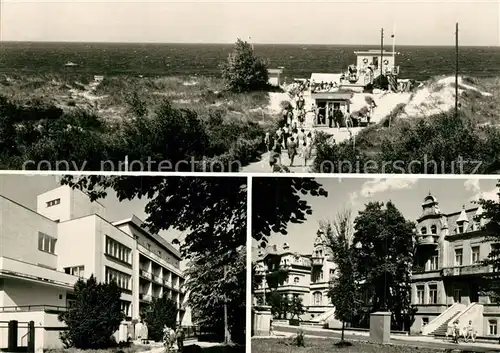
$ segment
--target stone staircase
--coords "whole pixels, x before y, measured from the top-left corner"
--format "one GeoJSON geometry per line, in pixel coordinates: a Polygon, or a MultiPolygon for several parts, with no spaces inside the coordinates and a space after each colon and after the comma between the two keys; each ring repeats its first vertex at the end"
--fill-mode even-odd
{"type": "MultiPolygon", "coordinates": [[[[445,337],[448,331],[448,325],[450,322],[455,316],[455,315],[451,317],[430,334],[436,337],[445,337]]],[[[457,312],[458,315],[461,312],[457,312]]]]}

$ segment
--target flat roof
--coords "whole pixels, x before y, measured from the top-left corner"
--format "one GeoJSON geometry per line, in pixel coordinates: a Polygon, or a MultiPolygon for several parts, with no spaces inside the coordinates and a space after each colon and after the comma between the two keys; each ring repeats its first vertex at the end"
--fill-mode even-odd
{"type": "Polygon", "coordinates": [[[275,74],[279,73],[283,73],[283,69],[268,69],[268,73],[272,73],[275,74]]]}
{"type": "Polygon", "coordinates": [[[120,225],[129,224],[133,226],[140,231],[144,233],[152,239],[171,252],[178,260],[182,260],[181,253],[176,248],[160,235],[152,233],[144,226],[145,223],[140,219],[134,215],[132,217],[124,220],[113,222],[112,223],[115,227],[119,227],[120,225]]]}
{"type": "Polygon", "coordinates": [[[338,100],[349,100],[353,97],[353,93],[351,92],[316,92],[311,94],[312,98],[315,99],[338,100]]]}
{"type": "MultiPolygon", "coordinates": [[[[378,50],[369,50],[367,51],[355,51],[354,53],[357,55],[380,55],[382,51],[378,50]]],[[[390,56],[398,54],[397,52],[387,51],[384,50],[382,53],[383,56],[390,56]]]]}

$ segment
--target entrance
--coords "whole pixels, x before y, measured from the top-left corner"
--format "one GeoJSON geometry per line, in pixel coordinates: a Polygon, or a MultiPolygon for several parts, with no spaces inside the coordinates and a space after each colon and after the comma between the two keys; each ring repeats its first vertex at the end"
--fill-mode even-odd
{"type": "Polygon", "coordinates": [[[471,303],[478,302],[479,302],[479,286],[477,285],[478,284],[473,282],[469,284],[469,295],[471,303]]]}

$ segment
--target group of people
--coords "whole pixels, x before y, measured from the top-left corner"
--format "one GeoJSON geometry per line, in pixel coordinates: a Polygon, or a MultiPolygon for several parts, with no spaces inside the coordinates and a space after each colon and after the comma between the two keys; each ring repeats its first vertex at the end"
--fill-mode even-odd
{"type": "Polygon", "coordinates": [[[274,135],[266,132],[265,143],[270,156],[270,160],[269,162],[272,172],[285,172],[288,170],[282,166],[282,151],[283,149],[287,151],[290,162],[289,166],[292,167],[297,158],[303,158],[303,165],[306,166],[308,161],[311,159],[314,140],[314,132],[306,132],[304,129],[290,128],[289,124],[279,128],[274,135]]]}
{"type": "Polygon", "coordinates": [[[464,338],[465,342],[467,342],[470,340],[474,343],[477,336],[477,332],[473,325],[472,324],[472,320],[469,320],[469,321],[468,325],[463,328],[463,331],[460,327],[459,322],[457,319],[453,324],[452,329],[452,338],[453,342],[458,343],[461,336],[464,338]]]}
{"type": "Polygon", "coordinates": [[[339,88],[339,84],[336,82],[326,82],[314,83],[314,81],[311,85],[311,92],[329,92],[337,90],[339,88]]]}
{"type": "Polygon", "coordinates": [[[179,325],[176,330],[165,326],[163,330],[163,342],[165,349],[166,353],[173,351],[173,347],[176,342],[177,344],[177,351],[182,353],[184,346],[185,332],[181,325],[179,325]]]}

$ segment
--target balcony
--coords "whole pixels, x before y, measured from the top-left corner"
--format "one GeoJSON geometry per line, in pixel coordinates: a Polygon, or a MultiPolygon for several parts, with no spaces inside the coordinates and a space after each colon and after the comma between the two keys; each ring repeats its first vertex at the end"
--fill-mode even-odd
{"type": "Polygon", "coordinates": [[[152,296],[150,295],[145,294],[141,293],[139,295],[139,300],[151,302],[149,301],[152,301],[152,296]]]}
{"type": "Polygon", "coordinates": [[[480,275],[493,272],[492,266],[485,266],[481,264],[472,265],[455,267],[443,268],[442,270],[442,274],[444,277],[465,276],[469,276],[480,275]]]}
{"type": "Polygon", "coordinates": [[[312,266],[323,266],[324,260],[324,258],[322,257],[313,257],[311,258],[312,266]]]}
{"type": "Polygon", "coordinates": [[[144,278],[150,280],[151,280],[153,276],[151,276],[153,275],[145,270],[141,269],[139,271],[139,275],[144,278]]]}
{"type": "Polygon", "coordinates": [[[12,306],[0,307],[0,313],[26,312],[38,312],[40,311],[48,313],[59,313],[67,311],[67,307],[60,306],[46,305],[30,305],[28,306],[12,306]]]}
{"type": "Polygon", "coordinates": [[[422,246],[437,247],[438,243],[438,235],[418,235],[417,234],[416,239],[417,246],[422,246]]]}
{"type": "Polygon", "coordinates": [[[153,275],[152,277],[154,282],[158,283],[159,284],[163,285],[163,279],[159,276],[153,275]]]}

